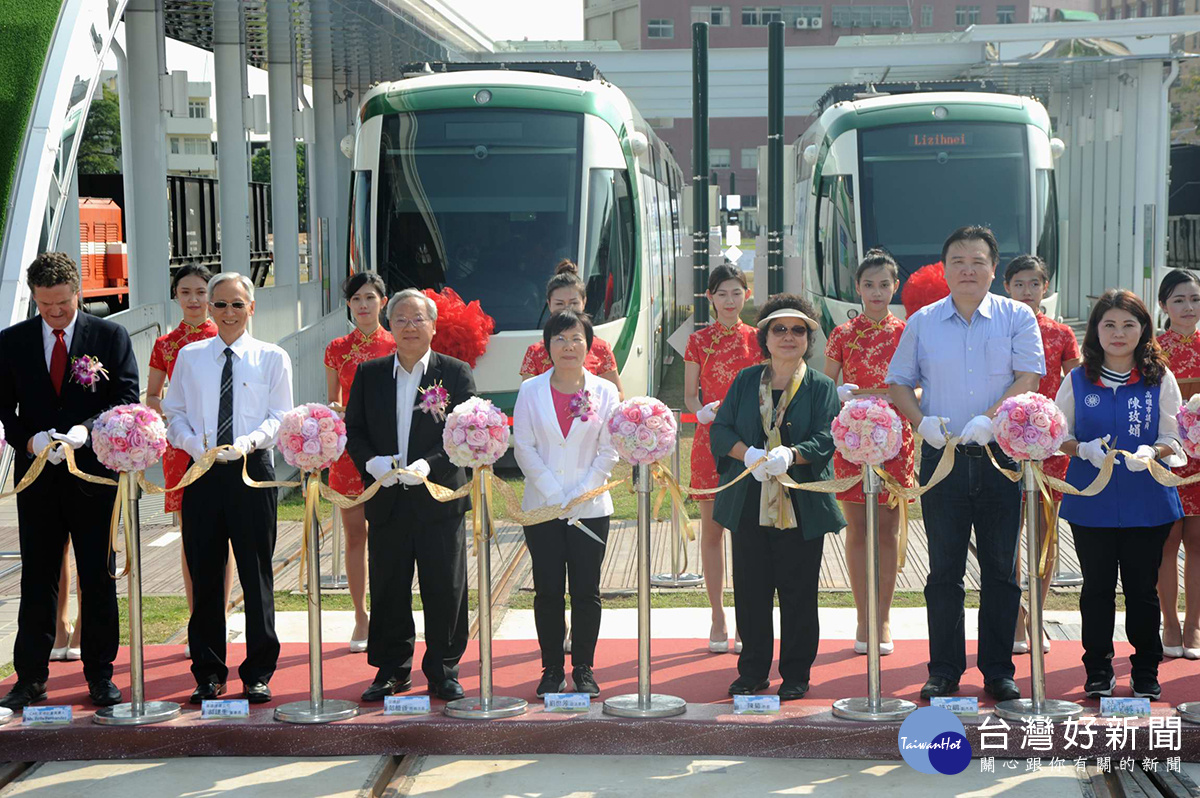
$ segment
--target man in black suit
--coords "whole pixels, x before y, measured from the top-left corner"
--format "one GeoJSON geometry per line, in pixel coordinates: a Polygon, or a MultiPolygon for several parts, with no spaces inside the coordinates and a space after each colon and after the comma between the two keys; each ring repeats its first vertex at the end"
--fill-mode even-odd
{"type": "MultiPolygon", "coordinates": [[[[9,443],[17,448],[14,477],[18,482],[50,441],[61,440],[74,449],[78,468],[90,474],[115,479],[85,444],[94,420],[110,407],[139,401],[139,375],[129,336],[122,326],[78,312],[80,281],[76,265],[67,254],[53,252],[40,254],[27,270],[27,278],[39,315],[0,332],[0,415],[9,443]],[[109,375],[92,386],[81,385],[71,372],[72,358],[95,357],[109,375]]],[[[21,594],[13,659],[18,681],[0,705],[15,710],[45,699],[50,649],[53,645],[59,577],[67,537],[73,542],[80,583],[83,667],[93,705],[108,706],[119,703],[122,695],[111,680],[119,639],[116,585],[109,575],[108,531],[116,489],[86,482],[70,474],[58,449],[39,478],[17,497],[19,536],[22,562],[21,594]]]]}
{"type": "MultiPolygon", "coordinates": [[[[424,613],[426,651],[421,665],[431,692],[448,701],[462,697],[463,691],[456,677],[468,637],[464,515],[471,506],[465,497],[448,503],[436,502],[415,477],[392,477],[364,507],[368,522],[369,576],[372,607],[368,635],[368,662],[379,671],[361,699],[380,702],[386,695],[410,690],[415,631],[411,602],[411,587],[415,564],[419,570],[424,613]]],[[[436,304],[420,292],[409,288],[390,299],[386,313],[397,348],[395,356],[368,361],[359,366],[346,410],[347,449],[368,486],[398,465],[427,476],[433,482],[455,490],[467,482],[465,471],[449,461],[442,444],[446,413],[476,394],[471,371],[465,362],[430,351],[437,320],[436,304]],[[449,399],[441,415],[418,408],[422,390],[440,384],[447,390],[449,399]]]]}

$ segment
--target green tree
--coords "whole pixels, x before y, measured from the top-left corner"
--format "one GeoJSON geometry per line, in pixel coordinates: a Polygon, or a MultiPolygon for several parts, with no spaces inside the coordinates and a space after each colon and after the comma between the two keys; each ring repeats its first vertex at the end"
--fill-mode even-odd
{"type": "MultiPolygon", "coordinates": [[[[302,233],[307,231],[307,184],[306,145],[297,143],[296,148],[297,178],[299,199],[299,229],[302,233]]],[[[252,172],[251,179],[256,182],[271,183],[271,157],[269,147],[263,147],[254,154],[251,164],[252,172]]]]}
{"type": "Polygon", "coordinates": [[[81,141],[77,159],[77,167],[80,174],[112,174],[121,172],[121,136],[119,103],[117,93],[105,85],[102,89],[102,96],[92,101],[81,141]]]}

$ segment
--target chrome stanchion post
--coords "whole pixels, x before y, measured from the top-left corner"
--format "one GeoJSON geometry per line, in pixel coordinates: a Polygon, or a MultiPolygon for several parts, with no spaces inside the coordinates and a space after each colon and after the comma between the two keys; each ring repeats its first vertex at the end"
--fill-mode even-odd
{"type": "MultiPolygon", "coordinates": [[[[655,574],[651,579],[651,585],[662,587],[694,587],[703,583],[703,575],[696,573],[683,573],[680,563],[681,554],[686,546],[686,540],[682,532],[684,524],[690,523],[679,507],[674,507],[672,515],[672,529],[673,541],[671,545],[671,572],[655,574]]],[[[682,420],[680,411],[675,411],[677,433],[672,456],[673,472],[677,479],[681,478],[681,443],[682,420]]]]}
{"type": "Polygon", "coordinates": [[[638,558],[638,692],[608,698],[603,705],[603,712],[609,715],[631,718],[646,718],[669,717],[686,712],[686,702],[678,697],[651,693],[650,659],[651,655],[650,630],[650,538],[652,485],[649,466],[639,463],[636,467],[638,558]]]}
{"type": "Polygon", "coordinates": [[[1025,460],[1022,464],[1026,537],[1026,568],[1028,576],[1028,614],[1031,667],[1031,698],[1021,698],[997,703],[994,711],[998,717],[1013,720],[1025,720],[1032,718],[1064,719],[1082,714],[1083,708],[1075,703],[1063,700],[1045,698],[1045,685],[1044,654],[1042,648],[1042,624],[1041,577],[1039,571],[1039,537],[1038,532],[1039,492],[1033,461],[1025,460]]]}
{"type": "Polygon", "coordinates": [[[177,703],[164,701],[146,702],[144,692],[144,673],[140,544],[140,520],[138,502],[140,492],[135,473],[126,476],[127,484],[129,515],[124,521],[128,530],[129,566],[127,577],[130,642],[130,701],[99,709],[93,716],[93,722],[103,725],[141,725],[166,721],[179,716],[182,707],[177,703]]]}
{"type": "MultiPolygon", "coordinates": [[[[315,507],[310,521],[307,540],[309,559],[307,578],[310,676],[310,700],[284,704],[275,710],[274,716],[277,721],[301,724],[318,724],[351,718],[358,714],[358,706],[355,702],[344,700],[326,700],[323,695],[322,633],[321,624],[320,525],[319,513],[315,507]]],[[[308,484],[308,475],[301,473],[302,494],[307,498],[308,484]]]]}
{"type": "Polygon", "coordinates": [[[489,520],[487,490],[482,488],[479,492],[479,505],[472,510],[480,516],[482,533],[477,554],[478,604],[480,667],[480,695],[476,697],[466,697],[448,702],[443,711],[448,716],[458,718],[487,719],[503,718],[523,714],[527,708],[527,702],[521,698],[493,695],[492,675],[492,643],[490,542],[491,532],[489,520]]]}
{"type": "Polygon", "coordinates": [[[894,721],[903,719],[917,708],[915,703],[899,698],[881,698],[881,666],[880,655],[881,635],[879,625],[878,597],[879,567],[878,526],[878,499],[881,485],[879,477],[870,465],[862,465],[866,531],[866,568],[868,643],[868,696],[842,699],[835,702],[832,711],[835,716],[851,720],[868,721],[894,721]]]}
{"type": "Polygon", "coordinates": [[[344,571],[343,556],[345,541],[341,520],[341,512],[335,508],[332,520],[331,547],[331,573],[322,577],[322,585],[327,588],[334,589],[343,589],[348,587],[348,579],[344,571]]]}

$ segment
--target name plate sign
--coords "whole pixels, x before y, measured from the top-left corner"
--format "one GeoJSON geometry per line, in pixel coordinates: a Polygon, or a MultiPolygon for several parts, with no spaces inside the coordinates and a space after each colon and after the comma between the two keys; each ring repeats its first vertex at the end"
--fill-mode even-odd
{"type": "Polygon", "coordinates": [[[584,693],[546,693],[544,697],[544,709],[548,712],[569,713],[588,712],[590,708],[590,696],[584,693]]]}
{"type": "Polygon", "coordinates": [[[776,695],[737,695],[733,697],[734,715],[740,715],[747,714],[751,715],[778,714],[780,710],[780,698],[776,695]]]}
{"type": "Polygon", "coordinates": [[[384,698],[384,715],[419,715],[431,713],[430,696],[407,696],[389,695],[384,698]]]}
{"type": "Polygon", "coordinates": [[[73,718],[71,705],[64,706],[26,706],[23,711],[23,725],[63,725],[70,724],[73,718]]]}
{"type": "Polygon", "coordinates": [[[1101,717],[1149,717],[1151,713],[1150,699],[1146,698],[1122,697],[1101,697],[1101,717]]]}
{"type": "Polygon", "coordinates": [[[979,702],[978,697],[967,697],[935,696],[930,699],[931,706],[945,709],[957,715],[964,716],[974,716],[979,714],[979,702]]]}
{"type": "Polygon", "coordinates": [[[216,700],[204,700],[202,704],[202,719],[225,718],[249,718],[249,703],[247,699],[218,699],[216,700]]]}

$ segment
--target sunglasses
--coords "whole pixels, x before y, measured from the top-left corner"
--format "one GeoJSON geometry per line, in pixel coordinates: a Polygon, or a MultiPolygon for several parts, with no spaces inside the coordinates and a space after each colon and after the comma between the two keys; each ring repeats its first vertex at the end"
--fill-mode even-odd
{"type": "Polygon", "coordinates": [[[778,324],[770,326],[770,332],[778,336],[785,336],[790,332],[793,336],[798,337],[807,335],[808,331],[808,326],[801,324],[802,325],[789,326],[782,324],[778,324]]]}
{"type": "Polygon", "coordinates": [[[240,311],[247,308],[249,304],[239,301],[228,302],[223,300],[209,302],[213,307],[219,310],[223,310],[228,307],[232,307],[236,310],[240,311]]]}

